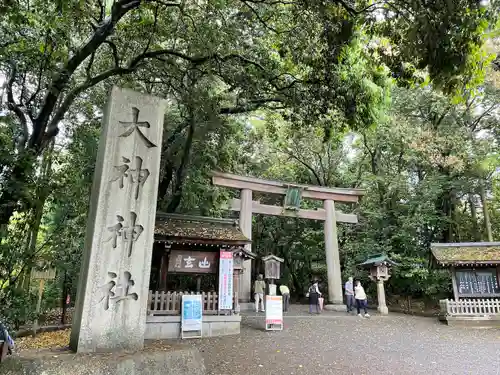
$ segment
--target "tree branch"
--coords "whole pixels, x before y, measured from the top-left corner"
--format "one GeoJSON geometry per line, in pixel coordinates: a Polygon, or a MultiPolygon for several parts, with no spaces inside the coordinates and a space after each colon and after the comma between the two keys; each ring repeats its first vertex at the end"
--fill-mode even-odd
{"type": "Polygon", "coordinates": [[[273,32],[277,34],[280,34],[280,32],[274,28],[268,25],[266,21],[259,15],[258,11],[249,4],[246,0],[242,0],[243,3],[250,9],[257,19],[264,27],[273,32]]]}
{"type": "Polygon", "coordinates": [[[47,125],[46,137],[51,137],[57,135],[58,131],[58,124],[62,119],[69,108],[75,99],[84,91],[89,88],[94,86],[108,78],[114,76],[126,74],[132,72],[132,70],[127,68],[114,68],[100,74],[85,82],[81,85],[76,87],[68,93],[54,115],[48,126],[47,125]]]}
{"type": "Polygon", "coordinates": [[[62,91],[64,90],[75,71],[82,63],[86,59],[99,48],[99,47],[114,30],[116,25],[126,13],[136,8],[141,4],[141,0],[120,0],[113,3],[110,16],[105,19],[97,28],[88,41],[84,43],[57,73],[54,79],[48,89],[41,108],[35,120],[33,133],[29,141],[29,147],[40,150],[45,136],[45,131],[48,125],[49,119],[54,110],[62,91]]]}
{"type": "Polygon", "coordinates": [[[17,74],[17,70],[16,65],[12,62],[10,75],[6,85],[7,95],[7,108],[13,112],[19,118],[23,138],[18,140],[19,148],[23,149],[29,136],[26,117],[24,113],[14,100],[13,91],[13,85],[17,74]]]}
{"type": "Polygon", "coordinates": [[[347,12],[353,15],[359,15],[373,9],[373,8],[377,7],[383,3],[379,3],[381,2],[374,3],[364,8],[360,9],[359,10],[355,8],[355,6],[350,4],[346,1],[342,0],[332,0],[332,2],[342,6],[347,12]]]}
{"type": "Polygon", "coordinates": [[[313,175],[316,180],[316,181],[319,186],[323,186],[323,185],[319,176],[317,173],[311,166],[301,159],[294,154],[292,153],[294,152],[288,151],[286,148],[282,150],[286,154],[297,161],[309,170],[313,175]]]}
{"type": "Polygon", "coordinates": [[[471,128],[471,132],[474,132],[479,124],[480,121],[493,110],[499,105],[496,103],[495,103],[492,105],[486,110],[472,123],[471,128]]]}
{"type": "Polygon", "coordinates": [[[111,49],[113,57],[115,69],[116,68],[120,66],[120,59],[118,53],[118,51],[116,45],[111,41],[107,40],[103,42],[108,45],[111,49]]]}
{"type": "Polygon", "coordinates": [[[275,102],[276,103],[281,103],[283,99],[277,98],[267,98],[263,99],[257,99],[249,101],[247,105],[243,105],[239,106],[222,108],[219,110],[219,114],[228,115],[234,114],[238,114],[252,112],[262,107],[266,104],[275,102]]]}

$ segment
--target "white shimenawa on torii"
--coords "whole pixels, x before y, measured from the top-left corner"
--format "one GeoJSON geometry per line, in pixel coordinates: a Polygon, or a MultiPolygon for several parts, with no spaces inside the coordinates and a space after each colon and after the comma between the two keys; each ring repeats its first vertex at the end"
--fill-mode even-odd
{"type": "MultiPolygon", "coordinates": [[[[240,212],[240,227],[244,235],[251,240],[252,233],[252,213],[277,216],[294,217],[324,221],[325,233],[325,246],[328,280],[328,303],[324,309],[341,311],[345,310],[343,299],[341,273],[336,222],[354,223],[358,222],[357,216],[336,211],[334,202],[357,203],[364,194],[362,189],[329,188],[317,186],[290,184],[284,182],[274,181],[219,172],[213,172],[212,183],[217,186],[240,189],[240,199],[232,199],[229,209],[240,212]],[[258,201],[252,201],[252,191],[274,194],[285,195],[283,207],[262,204],[258,201]],[[324,208],[315,210],[300,209],[300,198],[322,200],[324,208]]],[[[251,261],[244,261],[244,271],[241,276],[239,293],[241,302],[249,302],[251,298],[251,261]]],[[[247,245],[247,250],[251,251],[251,245],[247,245]]]]}

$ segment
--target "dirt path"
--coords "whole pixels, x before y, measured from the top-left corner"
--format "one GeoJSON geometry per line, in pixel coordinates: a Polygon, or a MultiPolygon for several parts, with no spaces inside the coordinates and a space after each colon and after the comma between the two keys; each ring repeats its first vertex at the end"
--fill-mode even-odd
{"type": "Polygon", "coordinates": [[[205,359],[209,374],[217,375],[320,374],[413,375],[419,374],[432,375],[460,375],[471,374],[500,375],[500,330],[465,330],[442,325],[434,319],[392,314],[388,317],[376,316],[366,319],[340,314],[327,314],[320,316],[309,316],[296,309],[285,318],[285,330],[281,332],[266,332],[262,330],[264,318],[253,313],[243,318],[242,332],[240,336],[213,338],[189,342],[201,351],[205,359]]]}

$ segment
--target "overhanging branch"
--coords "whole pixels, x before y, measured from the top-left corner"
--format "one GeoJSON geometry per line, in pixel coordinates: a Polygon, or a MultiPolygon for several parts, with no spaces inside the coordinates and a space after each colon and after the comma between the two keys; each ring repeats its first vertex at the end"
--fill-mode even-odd
{"type": "Polygon", "coordinates": [[[26,142],[29,136],[26,117],[24,113],[14,100],[13,91],[13,86],[17,73],[17,69],[14,63],[12,63],[10,75],[6,85],[7,95],[7,105],[8,109],[12,111],[19,119],[23,136],[23,139],[18,142],[20,148],[24,148],[26,142]]]}
{"type": "Polygon", "coordinates": [[[246,105],[242,105],[231,107],[225,107],[220,109],[219,114],[225,115],[238,114],[252,112],[261,108],[267,104],[272,103],[281,103],[284,101],[279,98],[267,98],[263,99],[257,99],[249,101],[246,105]]]}
{"type": "Polygon", "coordinates": [[[348,1],[342,0],[332,0],[333,3],[340,5],[349,13],[352,15],[359,15],[368,11],[373,10],[380,5],[382,5],[382,2],[377,2],[365,7],[365,8],[360,9],[356,9],[354,4],[350,4],[348,1]]]}
{"type": "Polygon", "coordinates": [[[62,69],[57,72],[55,77],[48,89],[40,110],[35,120],[34,125],[33,133],[29,142],[30,147],[40,150],[50,118],[55,108],[60,97],[61,92],[65,89],[69,81],[78,67],[92,54],[93,54],[114,30],[116,25],[126,13],[136,8],[141,4],[141,0],[120,0],[113,3],[110,16],[105,19],[96,29],[92,35],[75,53],[64,65],[62,69]]]}
{"type": "MultiPolygon", "coordinates": [[[[118,67],[110,69],[92,78],[87,80],[82,84],[69,91],[54,115],[47,127],[46,136],[50,137],[55,136],[58,132],[58,125],[73,102],[83,91],[111,77],[133,73],[140,65],[144,61],[148,59],[158,58],[165,55],[175,56],[188,62],[195,66],[202,64],[211,60],[226,61],[233,59],[237,59],[246,64],[252,65],[265,72],[265,68],[261,64],[241,55],[235,54],[230,54],[222,57],[217,54],[213,54],[204,56],[190,56],[181,52],[171,49],[163,49],[161,50],[145,52],[132,59],[127,65],[127,67],[118,67]]],[[[243,107],[227,108],[220,114],[232,114],[249,112],[257,109],[265,103],[273,102],[281,102],[281,99],[274,98],[272,99],[264,99],[254,100],[250,102],[251,107],[243,107]]]]}

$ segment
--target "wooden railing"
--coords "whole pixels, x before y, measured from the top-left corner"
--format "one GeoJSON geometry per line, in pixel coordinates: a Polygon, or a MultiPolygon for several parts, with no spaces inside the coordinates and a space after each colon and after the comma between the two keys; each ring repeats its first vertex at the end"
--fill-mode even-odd
{"type": "MultiPolygon", "coordinates": [[[[201,293],[189,292],[167,292],[149,291],[148,302],[148,315],[180,315],[182,295],[202,295],[203,314],[210,315],[215,315],[219,313],[218,308],[218,296],[216,292],[201,293]]],[[[233,299],[233,310],[235,310],[238,302],[238,294],[234,292],[233,299]]]]}
{"type": "Polygon", "coordinates": [[[440,300],[440,306],[441,314],[445,314],[451,316],[461,316],[500,315],[500,299],[463,299],[458,301],[452,300],[440,300]]]}

